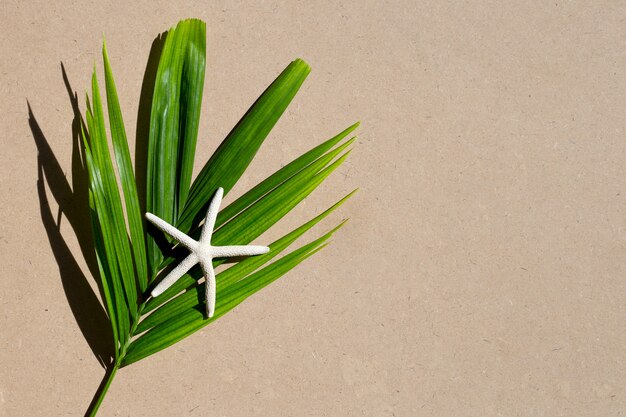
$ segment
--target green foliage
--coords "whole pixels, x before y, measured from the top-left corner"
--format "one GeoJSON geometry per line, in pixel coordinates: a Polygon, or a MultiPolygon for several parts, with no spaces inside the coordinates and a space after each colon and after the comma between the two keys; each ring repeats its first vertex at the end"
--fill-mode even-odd
{"type": "MultiPolygon", "coordinates": [[[[178,217],[179,208],[184,205],[188,195],[193,167],[204,81],[206,46],[206,31],[204,22],[197,20],[187,20],[180,23],[167,34],[161,55],[155,81],[150,122],[150,132],[148,144],[146,210],[171,224],[175,224],[178,217]]],[[[151,280],[157,272],[162,258],[161,250],[150,236],[147,243],[151,280]]]]}
{"type": "MultiPolygon", "coordinates": [[[[106,97],[110,132],[115,164],[110,153],[102,102],[95,70],[92,79],[91,101],[87,96],[86,127],[82,133],[89,184],[89,194],[94,242],[99,268],[103,300],[111,322],[115,346],[115,359],[104,388],[91,411],[94,416],[117,369],[135,362],[172,345],[229,312],[248,297],[282,276],[325,246],[332,235],[344,222],[320,237],[280,257],[294,242],[345,202],[353,192],[328,209],[271,244],[269,253],[244,259],[217,274],[217,295],[215,315],[209,320],[205,315],[204,282],[199,268],[194,268],[160,296],[153,298],[147,297],[147,291],[163,274],[163,269],[187,255],[158,231],[144,228],[140,199],[145,197],[145,209],[197,238],[200,224],[212,195],[220,185],[227,193],[242,175],[271,130],[294,97],[311,69],[303,60],[294,60],[260,96],[228,135],[202,169],[195,181],[191,182],[204,82],[206,47],[204,22],[192,19],[182,21],[168,32],[160,58],[153,94],[146,168],[146,196],[139,196],[112,70],[105,45],[103,51],[106,97]]],[[[301,202],[344,162],[355,139],[347,137],[358,127],[357,123],[300,156],[271,175],[219,212],[212,240],[213,245],[234,245],[250,243],[275,224],[301,202]]],[[[224,263],[226,259],[215,259],[214,267],[224,263]]]]}

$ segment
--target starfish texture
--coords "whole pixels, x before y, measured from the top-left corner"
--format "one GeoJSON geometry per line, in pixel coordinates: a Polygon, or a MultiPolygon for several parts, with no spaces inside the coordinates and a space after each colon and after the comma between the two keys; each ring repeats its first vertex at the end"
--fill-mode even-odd
{"type": "Polygon", "coordinates": [[[150,213],[146,213],[146,218],[158,228],[171,236],[190,251],[189,255],[162,280],[150,293],[154,297],[160,295],[178,280],[196,264],[200,264],[206,280],[206,309],[208,317],[213,317],[215,309],[216,290],[215,273],[212,262],[213,258],[222,258],[257,255],[268,253],[269,247],[252,245],[244,246],[211,246],[211,239],[216,219],[223,195],[223,188],[219,187],[209,206],[199,241],[193,239],[162,219],[150,213]]]}

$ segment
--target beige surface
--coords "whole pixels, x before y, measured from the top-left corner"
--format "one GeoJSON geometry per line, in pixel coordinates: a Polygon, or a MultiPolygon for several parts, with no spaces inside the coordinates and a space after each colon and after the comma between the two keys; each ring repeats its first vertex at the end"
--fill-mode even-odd
{"type": "MultiPolygon", "coordinates": [[[[446,5],[442,2],[254,2],[247,6],[230,2],[138,1],[133,5],[4,0],[0,5],[0,111],[1,119],[0,190],[0,416],[82,416],[104,374],[73,315],[66,293],[74,294],[80,283],[79,269],[89,276],[72,228],[62,216],[60,230],[68,248],[56,237],[53,251],[43,222],[56,222],[58,199],[71,206],[72,198],[57,174],[57,198],[46,184],[50,206],[40,205],[36,147],[28,120],[27,101],[63,172],[71,179],[71,107],[59,64],[64,62],[71,86],[82,98],[94,60],[100,65],[100,37],[105,33],[126,119],[133,137],[142,78],[152,39],[182,17],[197,16],[208,22],[208,67],[197,161],[204,161],[259,93],[290,60],[300,55],[312,65],[313,73],[234,192],[240,193],[285,162],[360,118],[360,142],[346,166],[266,237],[275,237],[358,185],[362,191],[323,227],[327,228],[346,215],[353,219],[328,249],[211,326],[174,347],[119,372],[100,412],[104,416],[615,416],[626,411],[626,266],[626,5],[622,2],[529,2],[446,5]]],[[[41,155],[54,172],[54,159],[46,152],[41,155]]],[[[100,325],[87,317],[82,326],[100,325]]]]}

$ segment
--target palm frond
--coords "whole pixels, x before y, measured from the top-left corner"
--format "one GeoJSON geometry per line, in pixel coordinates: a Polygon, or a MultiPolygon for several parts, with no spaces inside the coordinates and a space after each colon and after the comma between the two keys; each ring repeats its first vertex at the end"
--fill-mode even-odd
{"type": "MultiPolygon", "coordinates": [[[[230,311],[250,296],[276,280],[327,245],[330,238],[346,221],[306,245],[281,256],[297,240],[344,203],[354,192],[347,195],[325,211],[273,242],[267,254],[246,258],[217,274],[217,297],[214,317],[205,316],[205,285],[199,268],[193,268],[170,288],[157,297],[146,297],[146,292],[166,267],[180,259],[172,241],[158,231],[144,228],[143,215],[116,86],[107,50],[104,44],[103,53],[106,96],[111,140],[116,164],[110,154],[104,112],[95,70],[92,77],[91,101],[87,96],[86,128],[81,131],[89,180],[89,201],[95,250],[97,257],[104,303],[111,322],[115,346],[115,359],[106,378],[103,391],[99,394],[89,415],[95,414],[117,369],[135,362],[162,350],[211,323],[230,311]]],[[[260,96],[223,141],[192,183],[192,175],[204,83],[206,47],[206,28],[202,21],[191,19],[182,21],[167,33],[156,74],[151,111],[146,170],[146,210],[194,237],[199,238],[201,222],[212,195],[219,186],[227,193],[243,174],[271,130],[294,97],[311,70],[300,58],[289,64],[260,96]]],[[[295,159],[246,192],[219,213],[211,241],[212,245],[243,245],[252,242],[278,222],[308,196],[347,159],[356,138],[345,139],[358,127],[356,123],[295,159]]],[[[224,264],[227,259],[215,259],[214,267],[224,264]]]]}

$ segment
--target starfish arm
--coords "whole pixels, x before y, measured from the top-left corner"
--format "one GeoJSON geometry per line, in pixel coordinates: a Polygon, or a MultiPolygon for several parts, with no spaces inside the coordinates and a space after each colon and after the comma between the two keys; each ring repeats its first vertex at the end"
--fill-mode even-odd
{"type": "Polygon", "coordinates": [[[264,254],[269,252],[269,247],[252,245],[245,246],[221,246],[211,247],[212,251],[213,257],[219,257],[226,258],[242,256],[246,256],[259,255],[264,254]]]}
{"type": "Polygon", "coordinates": [[[197,245],[197,242],[176,228],[157,216],[151,213],[146,213],[146,219],[153,223],[157,228],[171,236],[179,242],[188,249],[192,251],[196,249],[197,245]]]}
{"type": "Polygon", "coordinates": [[[206,311],[209,318],[213,317],[215,311],[216,297],[216,282],[215,273],[211,262],[200,262],[205,276],[206,281],[205,285],[206,307],[206,311]]]}
{"type": "Polygon", "coordinates": [[[217,189],[217,190],[209,206],[204,224],[201,233],[200,242],[210,244],[211,235],[212,235],[219,209],[222,199],[224,189],[221,187],[217,189]]]}
{"type": "Polygon", "coordinates": [[[152,297],[156,297],[161,294],[170,287],[188,271],[199,261],[198,257],[193,253],[191,253],[175,268],[153,289],[151,293],[152,297]]]}

